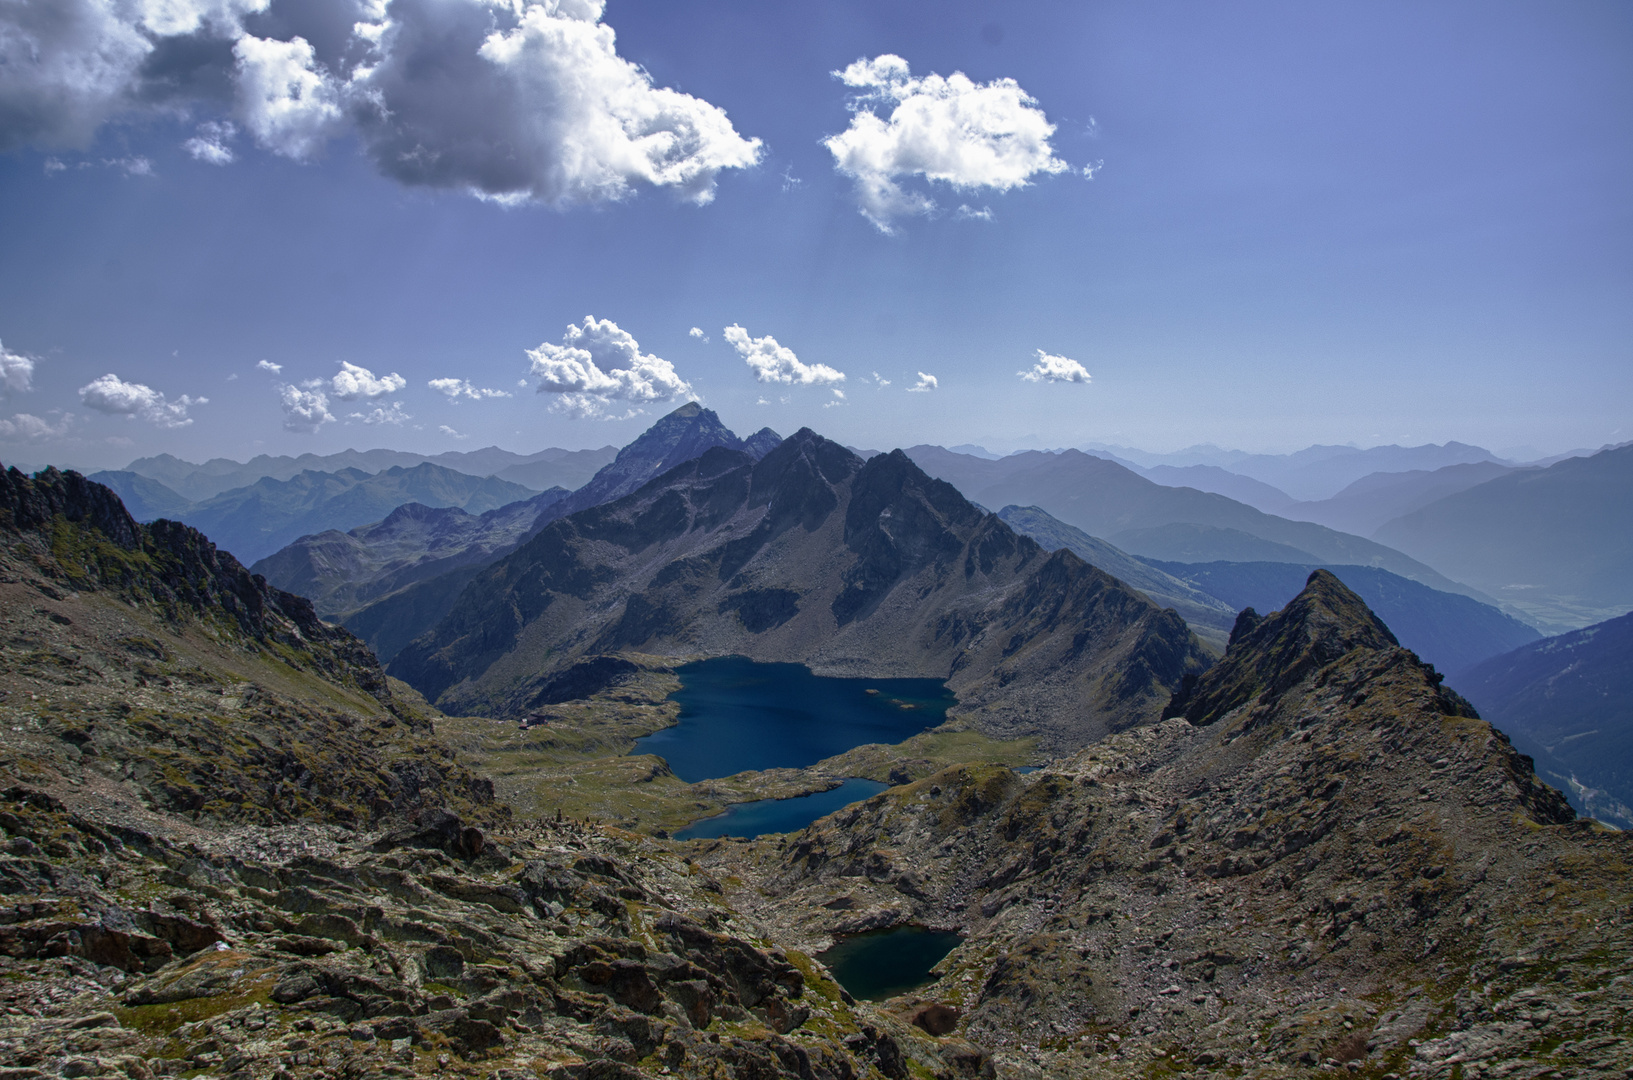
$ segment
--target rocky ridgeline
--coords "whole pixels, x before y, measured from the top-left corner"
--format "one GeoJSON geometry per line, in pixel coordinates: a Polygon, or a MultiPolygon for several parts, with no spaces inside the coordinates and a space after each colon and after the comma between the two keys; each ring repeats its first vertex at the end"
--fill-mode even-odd
{"type": "Polygon", "coordinates": [[[1331,1065],[1364,1075],[1622,1077],[1633,1058],[1633,842],[1575,815],[1508,743],[1394,638],[1336,578],[1319,571],[1293,604],[1264,620],[1246,614],[1223,661],[1175,698],[1173,719],[1117,735],[1028,777],[998,767],[964,766],[892,790],[784,839],[695,846],[700,861],[724,880],[743,880],[727,897],[774,928],[781,941],[814,951],[836,934],[914,921],[967,934],[923,998],[959,1012],[958,1030],[995,1047],[1003,1075],[1127,1075],[1221,1069],[1274,1077],[1331,1065]]]}
{"type": "Polygon", "coordinates": [[[575,823],[545,823],[497,841],[440,810],[382,836],[316,826],[214,830],[186,844],[73,813],[49,796],[15,787],[0,797],[0,819],[11,839],[0,861],[0,1062],[9,1080],[40,1076],[130,1078],[207,1074],[249,1078],[431,1076],[597,1078],[742,1076],[845,1080],[872,1075],[980,1076],[989,1064],[982,1051],[958,1038],[937,1038],[850,1002],[821,969],[799,954],[768,946],[719,899],[720,884],[653,840],[575,823]]]}

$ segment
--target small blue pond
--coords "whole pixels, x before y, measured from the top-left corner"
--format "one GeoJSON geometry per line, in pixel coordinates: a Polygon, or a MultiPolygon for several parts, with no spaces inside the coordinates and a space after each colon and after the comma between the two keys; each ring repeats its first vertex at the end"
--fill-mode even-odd
{"type": "Polygon", "coordinates": [[[887,785],[866,779],[850,778],[834,789],[791,798],[762,800],[732,805],[722,814],[695,822],[675,833],[675,838],[680,840],[716,838],[724,836],[751,838],[763,835],[798,831],[817,819],[854,802],[866,799],[886,789],[887,785]]]}
{"type": "Polygon", "coordinates": [[[960,935],[950,931],[935,931],[916,926],[900,926],[844,937],[817,957],[832,973],[841,986],[856,999],[878,1001],[907,992],[934,981],[931,969],[961,943],[960,935]]]}
{"type": "Polygon", "coordinates": [[[802,664],[760,664],[738,656],[690,663],[676,669],[683,686],[670,697],[681,705],[678,724],[637,740],[634,753],[662,755],[677,776],[688,782],[728,776],[747,770],[804,767],[867,743],[894,744],[942,723],[956,699],[941,681],[932,679],[874,679],[818,677],[802,664]]]}

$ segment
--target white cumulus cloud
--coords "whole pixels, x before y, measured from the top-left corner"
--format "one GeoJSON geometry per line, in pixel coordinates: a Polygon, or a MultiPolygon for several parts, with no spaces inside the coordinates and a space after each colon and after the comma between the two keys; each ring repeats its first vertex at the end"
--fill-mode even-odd
{"type": "Polygon", "coordinates": [[[1017,372],[1020,377],[1030,382],[1055,382],[1088,383],[1092,377],[1078,361],[1036,349],[1037,359],[1032,368],[1017,372]]]}
{"type": "Polygon", "coordinates": [[[7,394],[24,393],[32,390],[32,379],[35,367],[34,359],[26,355],[7,350],[0,342],[0,392],[7,394]]]}
{"type": "Polygon", "coordinates": [[[908,392],[928,392],[937,389],[939,385],[938,379],[933,375],[919,371],[917,383],[908,388],[908,392]]]}
{"type": "Polygon", "coordinates": [[[688,332],[689,336],[704,343],[708,343],[709,339],[703,330],[699,327],[693,326],[688,332]]]}
{"type": "Polygon", "coordinates": [[[68,431],[73,419],[73,414],[64,414],[55,422],[27,413],[14,413],[10,419],[0,418],[0,439],[19,441],[36,441],[64,436],[68,431]]]}
{"type": "Polygon", "coordinates": [[[80,388],[78,392],[84,406],[109,415],[123,415],[133,419],[140,417],[160,427],[173,429],[189,425],[194,421],[186,414],[190,407],[209,403],[207,398],[184,395],[173,400],[144,384],[124,381],[110,372],[80,388]]]}
{"type": "Polygon", "coordinates": [[[276,375],[282,373],[283,365],[263,359],[256,363],[256,368],[276,375]]]}
{"type": "Polygon", "coordinates": [[[229,122],[210,121],[199,125],[196,135],[182,144],[183,149],[196,160],[209,164],[220,166],[231,164],[236,158],[229,144],[236,133],[236,126],[229,122]]]}
{"type": "MultiPolygon", "coordinates": [[[[534,201],[556,206],[621,199],[641,187],[660,187],[698,204],[710,202],[721,171],[751,167],[761,159],[761,141],[740,135],[720,106],[655,83],[644,69],[620,55],[602,0],[337,0],[276,4],[269,19],[246,22],[244,16],[272,8],[272,0],[0,0],[0,149],[88,145],[102,124],[124,116],[230,106],[233,120],[265,150],[309,161],[334,137],[353,134],[379,170],[402,183],[460,190],[507,202],[534,201]]],[[[224,165],[234,157],[225,120],[183,144],[198,160],[224,165]]]]}
{"type": "Polygon", "coordinates": [[[462,398],[477,400],[492,398],[511,397],[508,391],[478,387],[467,380],[452,378],[439,378],[428,381],[428,387],[444,395],[451,401],[456,402],[462,398]]]}
{"type": "Polygon", "coordinates": [[[791,349],[781,345],[770,335],[753,339],[741,325],[734,324],[723,330],[723,335],[749,366],[759,382],[807,385],[831,385],[845,381],[845,374],[827,365],[802,363],[791,349]]]}
{"type": "Polygon", "coordinates": [[[279,387],[280,402],[285,415],[283,427],[291,432],[313,434],[324,424],[335,420],[328,407],[329,403],[327,395],[320,389],[306,389],[286,384],[279,387]]]}
{"type": "Polygon", "coordinates": [[[528,351],[531,374],[538,378],[538,392],[559,395],[554,407],[579,417],[604,417],[614,401],[638,406],[692,394],[692,387],[679,377],[670,361],[641,352],[637,340],[612,321],[586,316],[582,324],[569,325],[560,345],[545,343],[528,351]]]}
{"type": "Polygon", "coordinates": [[[407,384],[406,379],[395,373],[377,377],[368,369],[343,360],[340,372],[333,376],[329,384],[330,391],[337,400],[347,401],[378,398],[401,391],[407,384]]]}
{"type": "MultiPolygon", "coordinates": [[[[961,190],[988,189],[1003,191],[1025,185],[1034,174],[1066,171],[1070,166],[1054,156],[1049,140],[1055,129],[1033,99],[1009,77],[978,84],[961,73],[912,77],[907,61],[890,53],[871,59],[860,59],[833,75],[859,92],[853,102],[854,116],[847,130],[824,140],[840,172],[854,179],[861,212],[883,232],[892,232],[894,220],[904,215],[930,214],[937,206],[929,195],[903,187],[900,181],[914,175],[961,190]],[[874,111],[874,105],[891,110],[885,118],[874,111]]],[[[988,211],[970,211],[968,216],[983,217],[988,211]]]]}
{"type": "Polygon", "coordinates": [[[462,433],[448,425],[439,425],[438,431],[447,436],[456,439],[464,439],[469,437],[468,434],[462,433]]]}

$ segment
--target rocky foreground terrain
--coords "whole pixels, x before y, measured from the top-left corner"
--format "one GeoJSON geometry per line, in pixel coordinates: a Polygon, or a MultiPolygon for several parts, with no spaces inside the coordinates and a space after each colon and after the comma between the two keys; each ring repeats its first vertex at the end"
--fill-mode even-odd
{"type": "Polygon", "coordinates": [[[990,1059],[958,1037],[934,1038],[881,1011],[851,1004],[818,966],[775,945],[721,901],[722,886],[660,841],[582,822],[514,823],[486,780],[470,774],[350,633],[321,624],[303,599],[270,588],[185,525],[137,525],[107,489],[72,474],[0,474],[0,829],[0,1077],[211,1075],[243,1077],[493,1076],[622,1077],[662,1075],[772,1077],[981,1076],[990,1059]]]}
{"type": "Polygon", "coordinates": [[[180,525],[137,526],[107,490],[69,473],[0,480],[0,1079],[187,1076],[355,1078],[422,1075],[577,1080],[666,1076],[768,1078],[1137,1076],[1624,1077],[1633,1058],[1633,901],[1626,836],[1578,819],[1520,756],[1335,580],[1322,573],[1280,614],[1240,618],[1224,661],[1181,687],[1162,720],[1128,729],[1024,777],[1001,765],[965,764],[900,786],[785,838],[681,844],[582,820],[517,820],[436,732],[439,716],[382,674],[365,649],[180,525]],[[839,933],[907,922],[958,929],[967,936],[924,991],[877,1005],[852,1001],[810,955],[839,933]]]}

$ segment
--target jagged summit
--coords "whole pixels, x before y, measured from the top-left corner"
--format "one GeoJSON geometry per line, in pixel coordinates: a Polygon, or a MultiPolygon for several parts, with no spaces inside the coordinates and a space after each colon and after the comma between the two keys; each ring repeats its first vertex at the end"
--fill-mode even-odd
{"type": "Polygon", "coordinates": [[[1196,724],[1209,724],[1261,694],[1276,694],[1293,685],[1311,671],[1331,663],[1355,649],[1382,650],[1400,647],[1394,635],[1360,598],[1329,571],[1318,569],[1309,576],[1305,589],[1280,611],[1261,617],[1250,607],[1238,616],[1225,658],[1193,684],[1182,688],[1163,715],[1182,716],[1196,724]]]}

